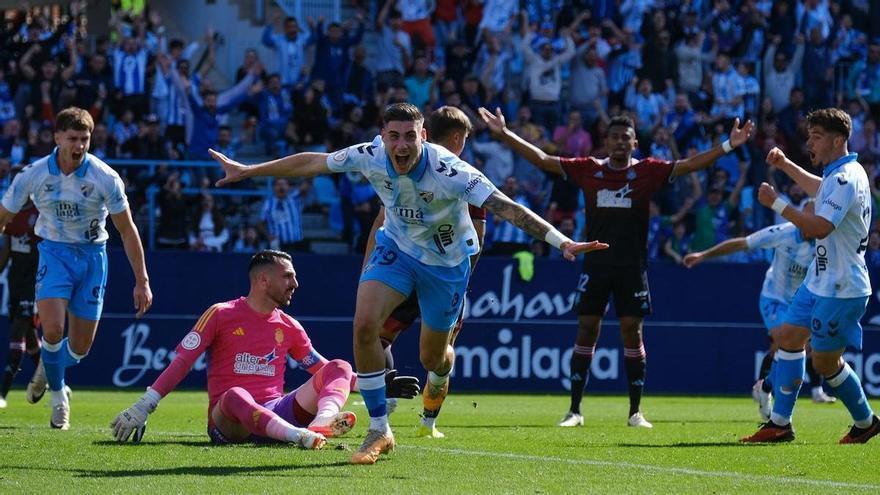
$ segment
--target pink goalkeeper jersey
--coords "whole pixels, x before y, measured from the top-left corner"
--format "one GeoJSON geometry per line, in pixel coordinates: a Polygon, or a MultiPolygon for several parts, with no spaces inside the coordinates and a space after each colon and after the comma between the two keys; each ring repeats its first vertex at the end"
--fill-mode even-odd
{"type": "Polygon", "coordinates": [[[299,322],[279,309],[275,309],[271,314],[260,314],[249,306],[244,296],[235,300],[213,305],[204,313],[190,332],[185,336],[176,349],[177,354],[172,362],[151,387],[164,397],[182,380],[202,353],[209,351],[207,373],[210,411],[223,393],[233,387],[241,387],[250,393],[257,403],[264,404],[283,395],[284,377],[287,355],[291,356],[303,369],[313,373],[327,361],[313,349],[309,338],[299,322]]]}

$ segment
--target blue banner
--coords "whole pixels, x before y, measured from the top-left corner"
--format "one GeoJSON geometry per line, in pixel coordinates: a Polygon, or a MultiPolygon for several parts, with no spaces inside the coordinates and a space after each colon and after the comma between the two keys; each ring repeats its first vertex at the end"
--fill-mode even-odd
{"type": "MultiPolygon", "coordinates": [[[[749,392],[768,342],[758,311],[758,296],[766,266],[718,263],[687,270],[674,264],[656,263],[648,267],[654,314],[645,320],[645,340],[649,363],[646,384],[649,393],[740,394],[749,392]]],[[[577,326],[571,310],[580,264],[537,259],[533,280],[521,281],[515,263],[508,258],[480,259],[467,299],[468,319],[458,339],[454,386],[456,390],[557,392],[569,389],[568,365],[577,326]]],[[[248,293],[246,255],[153,252],[147,258],[156,301],[151,311],[142,320],[134,320],[131,294],[133,280],[124,252],[113,250],[105,311],[93,349],[80,365],[69,370],[69,382],[74,386],[146,387],[172,360],[175,346],[209,305],[248,293]]],[[[294,261],[300,285],[287,311],[303,323],[319,352],[328,357],[352,360],[352,318],[361,259],[354,257],[327,257],[299,254],[294,261]]],[[[590,391],[625,391],[625,374],[616,317],[611,309],[606,319],[592,366],[590,391]]],[[[863,352],[849,352],[844,356],[862,378],[868,395],[880,395],[880,333],[875,325],[880,319],[880,301],[875,293],[868,307],[863,352]]],[[[403,374],[424,375],[418,359],[418,330],[416,326],[402,335],[394,347],[396,364],[403,374]]],[[[205,357],[199,360],[182,386],[205,386],[205,357]]],[[[291,365],[287,382],[292,386],[301,382],[305,376],[291,365]]]]}

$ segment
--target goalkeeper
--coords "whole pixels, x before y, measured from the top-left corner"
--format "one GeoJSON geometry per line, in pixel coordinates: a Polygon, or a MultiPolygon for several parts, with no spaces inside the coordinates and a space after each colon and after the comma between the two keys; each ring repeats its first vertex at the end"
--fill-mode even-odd
{"type": "MultiPolygon", "coordinates": [[[[210,350],[208,365],[208,435],[215,444],[250,442],[273,442],[292,443],[307,449],[320,449],[329,437],[339,436],[349,431],[357,421],[353,412],[341,411],[351,390],[356,387],[356,376],[347,362],[339,359],[329,361],[314,350],[303,326],[278,308],[288,305],[298,284],[290,256],[284,252],[265,250],[254,255],[249,264],[250,292],[245,297],[211,306],[178,345],[175,358],[139,400],[112,420],[113,434],[117,441],[140,441],[144,433],[148,415],[155,410],[160,400],[176,387],[203,353],[210,350]],[[288,355],[313,376],[288,395],[283,395],[284,375],[288,355]]],[[[393,370],[386,375],[388,396],[413,398],[420,391],[416,377],[397,377],[393,370]]]]}

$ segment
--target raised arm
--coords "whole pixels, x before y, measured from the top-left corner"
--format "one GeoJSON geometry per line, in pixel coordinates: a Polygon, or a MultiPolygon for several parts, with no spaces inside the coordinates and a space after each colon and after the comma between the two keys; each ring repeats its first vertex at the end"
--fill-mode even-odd
{"type": "Polygon", "coordinates": [[[518,227],[534,238],[545,241],[563,252],[563,256],[570,261],[574,261],[579,254],[596,250],[607,249],[610,245],[596,241],[584,243],[572,241],[539,216],[527,208],[515,202],[496,189],[481,206],[518,227]]]}
{"type": "Polygon", "coordinates": [[[748,249],[746,238],[742,237],[737,237],[726,240],[703,251],[687,254],[684,258],[683,263],[687,268],[691,268],[706,260],[723,256],[748,249]]]}
{"type": "Polygon", "coordinates": [[[784,200],[780,198],[774,188],[766,183],[762,183],[759,188],[758,195],[758,201],[763,205],[774,210],[797,227],[800,231],[802,236],[807,239],[823,239],[829,235],[835,228],[835,224],[824,217],[817,215],[809,208],[805,208],[803,211],[793,207],[784,200]]]}
{"type": "Polygon", "coordinates": [[[731,151],[746,142],[751,135],[754,126],[751,120],[747,120],[744,125],[740,128],[740,121],[737,117],[730,132],[729,139],[721,144],[711,149],[688,158],[682,160],[676,161],[671,176],[676,177],[690,173],[695,171],[704,169],[715,163],[722,155],[731,151]]]}
{"type": "Polygon", "coordinates": [[[531,163],[542,170],[559,175],[564,174],[559,157],[555,156],[549,155],[536,146],[524,140],[506,127],[505,118],[499,108],[494,115],[487,108],[480,107],[479,113],[483,120],[489,128],[491,132],[516,153],[522,156],[531,163]]]}
{"type": "Polygon", "coordinates": [[[225,176],[216,182],[217,187],[236,182],[253,177],[267,176],[274,177],[309,177],[332,173],[326,162],[328,154],[324,153],[305,152],[292,155],[271,161],[249,166],[230,159],[219,152],[209,149],[211,155],[223,168],[225,176]]]}
{"type": "Polygon", "coordinates": [[[782,171],[798,184],[809,196],[815,197],[818,191],[822,179],[819,177],[810,173],[787,158],[782,150],[775,146],[767,155],[766,161],[769,165],[782,171]]]}

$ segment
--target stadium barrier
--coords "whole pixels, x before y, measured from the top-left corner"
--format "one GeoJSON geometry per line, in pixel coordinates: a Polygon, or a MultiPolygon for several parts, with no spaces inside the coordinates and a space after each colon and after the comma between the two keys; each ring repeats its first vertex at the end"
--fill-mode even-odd
{"type": "MultiPolygon", "coordinates": [[[[749,391],[768,341],[761,325],[757,301],[766,265],[708,263],[691,270],[667,263],[655,263],[649,267],[654,313],[646,321],[645,334],[649,365],[646,383],[648,393],[743,394],[749,391]]],[[[481,260],[467,298],[469,316],[458,341],[454,385],[455,390],[561,392],[568,389],[568,366],[576,325],[571,309],[580,265],[562,261],[538,260],[533,280],[522,282],[513,259],[488,257],[481,260]]],[[[175,252],[149,252],[148,262],[155,298],[153,309],[142,320],[135,320],[131,307],[132,274],[123,251],[112,248],[105,314],[93,349],[80,365],[69,370],[69,382],[74,386],[129,387],[142,388],[151,383],[171,360],[176,346],[205,309],[214,303],[247,294],[247,255],[175,252]]],[[[288,311],[304,324],[317,350],[329,358],[352,359],[351,331],[360,258],[349,256],[296,255],[295,262],[300,286],[288,311]]],[[[599,392],[625,391],[623,356],[612,307],[606,320],[593,363],[589,390],[599,392]]],[[[869,395],[880,396],[880,333],[875,325],[866,325],[864,351],[845,355],[861,378],[869,395]]],[[[402,373],[425,375],[417,359],[418,330],[405,332],[394,346],[396,365],[402,373]]],[[[204,384],[206,360],[203,355],[183,385],[195,388],[204,384]]],[[[880,319],[879,292],[870,301],[865,323],[880,319]]],[[[299,384],[305,375],[289,366],[288,383],[299,384]]],[[[19,374],[19,383],[28,380],[28,372],[19,374]]],[[[7,294],[4,280],[0,280],[5,303],[7,294]]]]}

